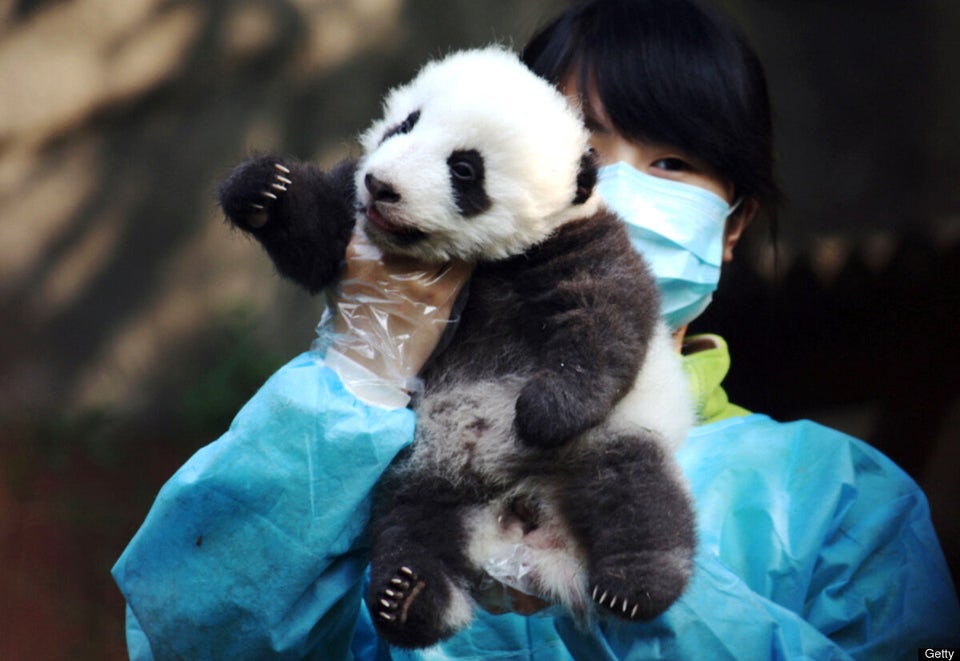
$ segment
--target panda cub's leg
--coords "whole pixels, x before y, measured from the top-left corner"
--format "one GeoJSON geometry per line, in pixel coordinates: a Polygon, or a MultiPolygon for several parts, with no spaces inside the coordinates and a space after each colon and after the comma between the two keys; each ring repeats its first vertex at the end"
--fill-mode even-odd
{"type": "Polygon", "coordinates": [[[417,648],[429,646],[449,637],[468,624],[473,616],[473,603],[469,595],[468,585],[479,578],[471,576],[465,554],[464,514],[469,506],[464,504],[470,500],[466,494],[441,478],[407,474],[399,487],[389,487],[388,503],[378,503],[378,514],[374,517],[370,582],[366,598],[367,606],[378,632],[390,644],[405,648],[417,648]]]}
{"type": "Polygon", "coordinates": [[[577,457],[576,465],[568,474],[570,481],[561,492],[561,509],[572,531],[586,550],[591,598],[600,610],[626,619],[649,620],[666,610],[684,591],[691,575],[696,544],[695,522],[691,499],[679,470],[668,451],[653,437],[631,436],[608,440],[577,457]]]}

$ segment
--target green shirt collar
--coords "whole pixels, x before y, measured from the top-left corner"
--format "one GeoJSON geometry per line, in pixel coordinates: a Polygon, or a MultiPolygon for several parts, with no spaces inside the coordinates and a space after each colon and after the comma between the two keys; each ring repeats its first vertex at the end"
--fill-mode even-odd
{"type": "Polygon", "coordinates": [[[683,364],[688,377],[696,408],[699,424],[707,424],[733,417],[748,415],[749,411],[730,402],[721,384],[730,369],[730,357],[728,347],[724,339],[718,335],[703,334],[685,338],[683,345],[683,364]]]}

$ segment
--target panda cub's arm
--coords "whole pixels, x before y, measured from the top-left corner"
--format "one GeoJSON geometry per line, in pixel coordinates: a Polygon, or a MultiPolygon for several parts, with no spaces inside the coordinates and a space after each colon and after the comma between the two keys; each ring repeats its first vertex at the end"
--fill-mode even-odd
{"type": "Polygon", "coordinates": [[[538,352],[539,368],[522,389],[515,407],[519,436],[530,446],[545,448],[557,447],[605,419],[619,400],[630,390],[642,365],[659,315],[659,294],[649,269],[632,247],[621,219],[604,210],[596,216],[564,225],[549,241],[526,254],[525,276],[514,279],[529,302],[531,312],[527,332],[538,352]]]}
{"type": "Polygon", "coordinates": [[[234,168],[220,186],[220,204],[230,222],[259,241],[269,255],[279,273],[299,284],[312,293],[317,293],[336,278],[355,224],[355,197],[354,180],[356,161],[344,160],[326,172],[311,164],[269,155],[262,155],[247,160],[234,168]]]}

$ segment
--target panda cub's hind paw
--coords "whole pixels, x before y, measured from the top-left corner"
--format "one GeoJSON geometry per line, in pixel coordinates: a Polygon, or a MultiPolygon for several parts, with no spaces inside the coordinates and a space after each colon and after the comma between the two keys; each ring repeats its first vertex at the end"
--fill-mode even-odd
{"type": "Polygon", "coordinates": [[[684,591],[692,572],[692,556],[687,549],[623,553],[604,559],[591,577],[592,588],[591,597],[595,605],[607,613],[628,620],[651,620],[669,608],[684,591]]]}
{"type": "Polygon", "coordinates": [[[372,582],[368,594],[367,605],[379,633],[390,644],[404,648],[420,648],[430,646],[448,637],[467,622],[461,621],[464,615],[458,613],[457,598],[456,592],[445,578],[436,575],[430,582],[408,566],[401,566],[389,579],[381,582],[378,590],[372,582]]]}
{"type": "Polygon", "coordinates": [[[390,580],[387,587],[383,587],[379,594],[378,604],[380,608],[376,614],[379,620],[392,623],[396,622],[405,623],[409,608],[426,585],[410,568],[403,565],[390,580]]]}
{"type": "Polygon", "coordinates": [[[638,619],[642,620],[651,619],[646,614],[647,609],[640,606],[644,606],[642,598],[632,602],[629,597],[618,594],[612,594],[610,590],[604,589],[599,585],[593,587],[592,598],[596,605],[604,609],[611,614],[623,618],[631,620],[638,619]]]}

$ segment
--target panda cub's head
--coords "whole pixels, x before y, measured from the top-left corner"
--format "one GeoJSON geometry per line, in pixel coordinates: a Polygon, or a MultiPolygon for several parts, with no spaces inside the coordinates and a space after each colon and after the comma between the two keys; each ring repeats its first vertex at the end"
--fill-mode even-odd
{"type": "Polygon", "coordinates": [[[384,251],[409,255],[429,261],[465,260],[495,260],[518,254],[547,238],[556,227],[570,220],[594,214],[599,203],[594,190],[596,168],[580,116],[559,91],[527,69],[515,54],[497,46],[459,52],[425,66],[413,81],[390,92],[384,103],[384,115],[360,137],[364,153],[357,170],[356,186],[360,220],[370,239],[384,251]]]}

